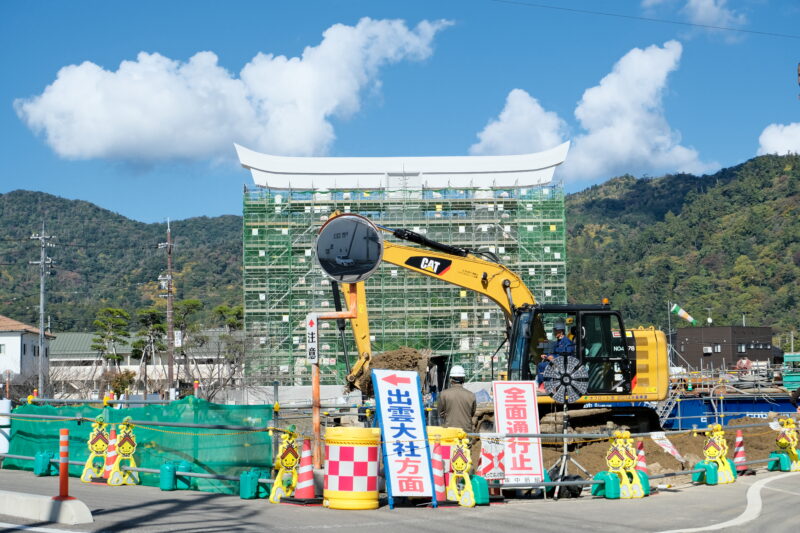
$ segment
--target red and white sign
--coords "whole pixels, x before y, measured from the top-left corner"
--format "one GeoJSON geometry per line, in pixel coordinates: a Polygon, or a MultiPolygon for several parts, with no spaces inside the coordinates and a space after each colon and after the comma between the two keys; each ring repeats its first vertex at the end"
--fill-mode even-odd
{"type": "MultiPolygon", "coordinates": [[[[535,382],[520,381],[493,382],[496,431],[504,433],[539,433],[539,421],[535,382]]],[[[526,437],[506,437],[504,455],[505,483],[534,483],[543,481],[544,477],[541,443],[541,439],[526,437]]]]}
{"type": "Polygon", "coordinates": [[[424,419],[424,411],[421,400],[419,378],[417,372],[379,369],[372,369],[372,379],[382,436],[387,484],[390,488],[390,498],[405,496],[420,496],[434,498],[434,485],[432,477],[431,462],[424,419]]]}
{"type": "Polygon", "coordinates": [[[505,468],[504,464],[505,452],[505,446],[500,434],[494,433],[480,433],[481,453],[481,459],[478,474],[488,480],[493,479],[504,479],[505,475],[505,468]]]}
{"type": "Polygon", "coordinates": [[[673,456],[682,463],[687,462],[670,440],[666,436],[665,432],[652,432],[651,435],[652,440],[662,448],[666,452],[673,456]]]}

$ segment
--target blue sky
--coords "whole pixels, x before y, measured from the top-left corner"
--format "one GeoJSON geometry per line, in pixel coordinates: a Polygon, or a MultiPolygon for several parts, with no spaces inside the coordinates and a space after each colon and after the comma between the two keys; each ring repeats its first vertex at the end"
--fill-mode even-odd
{"type": "Polygon", "coordinates": [[[137,220],[148,222],[241,213],[241,190],[252,179],[236,160],[233,142],[273,154],[351,156],[487,155],[538,151],[572,140],[567,162],[555,173],[571,192],[624,173],[651,177],[682,170],[701,174],[737,164],[762,153],[800,152],[800,106],[797,65],[800,60],[800,3],[774,0],[507,1],[499,0],[421,1],[236,1],[38,2],[6,0],[0,4],[0,132],[0,193],[24,188],[87,201],[137,220]]]}

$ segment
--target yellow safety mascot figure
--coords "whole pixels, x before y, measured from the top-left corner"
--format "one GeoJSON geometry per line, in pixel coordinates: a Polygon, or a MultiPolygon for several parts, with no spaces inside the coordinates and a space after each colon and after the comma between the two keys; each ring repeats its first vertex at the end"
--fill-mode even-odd
{"type": "Polygon", "coordinates": [[[297,469],[299,461],[299,455],[295,444],[296,434],[289,432],[281,435],[281,444],[279,448],[274,467],[277,471],[271,493],[269,499],[270,503],[279,503],[282,497],[291,497],[294,492],[298,479],[297,469]]]}
{"type": "Polygon", "coordinates": [[[720,424],[712,424],[704,434],[708,437],[703,448],[706,463],[716,463],[717,467],[717,484],[723,484],[733,483],[736,479],[736,476],[729,460],[727,459],[728,447],[725,437],[725,433],[720,424]]]}
{"type": "Polygon", "coordinates": [[[795,472],[800,471],[800,460],[797,449],[798,443],[798,437],[795,422],[792,418],[779,419],[782,429],[777,438],[776,443],[780,451],[784,452],[788,455],[790,462],[790,471],[795,472]]]}
{"type": "Polygon", "coordinates": [[[641,498],[649,494],[649,487],[644,487],[639,474],[635,469],[636,459],[636,449],[628,431],[614,431],[606,457],[608,472],[603,474],[615,476],[619,479],[619,494],[609,492],[605,497],[626,499],[641,498]]]}
{"type": "Polygon", "coordinates": [[[82,482],[89,483],[98,478],[103,481],[103,472],[106,460],[106,454],[109,444],[109,435],[106,429],[106,424],[102,416],[98,416],[92,424],[92,430],[87,441],[87,444],[90,454],[80,478],[82,482]]]}
{"type": "Polygon", "coordinates": [[[624,469],[630,482],[630,498],[643,498],[647,493],[642,485],[640,477],[635,469],[637,458],[637,453],[634,441],[631,437],[629,431],[622,431],[623,444],[625,449],[625,454],[624,469]]]}
{"type": "Polygon", "coordinates": [[[137,447],[135,436],[133,433],[133,425],[129,423],[130,419],[128,416],[119,426],[119,432],[117,436],[117,455],[108,479],[108,485],[117,486],[124,484],[129,485],[135,485],[139,484],[139,476],[137,472],[129,470],[120,470],[123,463],[127,466],[133,468],[137,466],[133,455],[137,447]]]}
{"type": "Polygon", "coordinates": [[[448,500],[458,502],[460,506],[471,507],[475,507],[475,500],[470,475],[470,471],[472,464],[469,446],[469,440],[464,432],[461,432],[455,440],[455,444],[452,446],[451,459],[451,467],[452,471],[448,485],[446,496],[448,500]]]}

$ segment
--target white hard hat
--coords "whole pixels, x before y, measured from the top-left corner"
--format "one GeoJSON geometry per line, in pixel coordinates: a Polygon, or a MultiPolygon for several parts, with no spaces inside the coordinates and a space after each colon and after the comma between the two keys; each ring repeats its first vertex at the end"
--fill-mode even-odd
{"type": "Polygon", "coordinates": [[[450,373],[450,377],[457,378],[464,378],[466,374],[465,373],[465,369],[460,365],[454,365],[451,369],[450,373]]]}

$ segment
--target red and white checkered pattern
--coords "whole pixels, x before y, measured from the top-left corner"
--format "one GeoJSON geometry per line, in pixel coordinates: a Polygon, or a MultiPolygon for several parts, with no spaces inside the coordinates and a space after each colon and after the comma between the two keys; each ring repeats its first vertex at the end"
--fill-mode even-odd
{"type": "Polygon", "coordinates": [[[326,454],[325,467],[324,490],[351,492],[378,491],[378,446],[349,446],[325,445],[326,454]]]}

